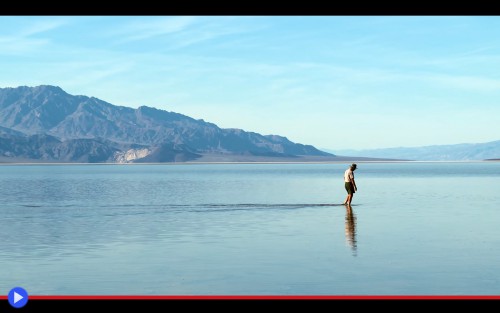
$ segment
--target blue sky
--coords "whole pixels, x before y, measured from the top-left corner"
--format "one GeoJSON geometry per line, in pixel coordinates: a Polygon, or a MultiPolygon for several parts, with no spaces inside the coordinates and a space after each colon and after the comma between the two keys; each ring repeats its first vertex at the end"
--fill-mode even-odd
{"type": "Polygon", "coordinates": [[[331,150],[421,146],[430,145],[485,142],[500,140],[500,17],[496,16],[0,16],[0,88],[23,86],[55,85],[74,95],[93,96],[116,105],[136,108],[143,105],[183,114],[217,124],[220,128],[238,128],[263,134],[275,134],[285,136],[292,141],[331,150]]]}

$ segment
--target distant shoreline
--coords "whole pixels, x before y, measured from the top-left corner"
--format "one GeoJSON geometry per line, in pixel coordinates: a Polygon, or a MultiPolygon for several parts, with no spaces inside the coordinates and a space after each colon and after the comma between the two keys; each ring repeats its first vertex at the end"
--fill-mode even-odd
{"type": "Polygon", "coordinates": [[[228,161],[224,162],[196,162],[192,161],[188,162],[162,162],[140,163],[88,163],[66,162],[0,162],[0,166],[16,166],[20,165],[31,166],[43,165],[46,166],[51,165],[55,166],[68,165],[96,165],[103,166],[107,165],[114,166],[126,166],[149,165],[208,165],[212,164],[216,165],[233,164],[301,164],[348,164],[355,162],[360,164],[367,163],[491,163],[500,162],[500,158],[499,160],[484,160],[452,161],[410,161],[394,160],[350,161],[311,161],[295,162],[277,161],[273,162],[269,161],[258,161],[232,162],[228,161]]]}
{"type": "Polygon", "coordinates": [[[207,154],[195,160],[164,162],[132,162],[128,163],[106,162],[98,162],[94,163],[84,162],[66,162],[34,160],[35,159],[23,159],[11,160],[7,157],[0,157],[0,165],[183,165],[206,164],[339,164],[362,163],[463,163],[500,162],[500,159],[472,160],[411,160],[359,157],[341,156],[330,157],[322,156],[312,156],[280,157],[251,156],[241,155],[225,155],[207,154]]]}

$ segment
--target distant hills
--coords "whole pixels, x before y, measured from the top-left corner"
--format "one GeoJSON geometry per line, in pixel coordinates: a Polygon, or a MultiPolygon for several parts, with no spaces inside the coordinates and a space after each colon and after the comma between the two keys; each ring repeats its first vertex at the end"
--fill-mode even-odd
{"type": "Polygon", "coordinates": [[[339,158],[333,154],[321,151],[311,145],[306,145],[292,142],[285,137],[277,135],[263,135],[238,129],[223,129],[214,124],[176,113],[143,106],[136,109],[114,105],[93,97],[70,95],[57,86],[42,85],[35,87],[0,88],[0,162],[79,162],[88,163],[181,162],[198,161],[202,162],[261,161],[323,161],[350,160],[350,158],[339,158]]]}
{"type": "Polygon", "coordinates": [[[420,161],[463,161],[486,160],[500,159],[500,140],[484,143],[469,143],[450,145],[437,145],[418,147],[401,147],[381,149],[361,150],[335,150],[336,155],[346,155],[364,157],[381,158],[402,159],[420,161]]]}

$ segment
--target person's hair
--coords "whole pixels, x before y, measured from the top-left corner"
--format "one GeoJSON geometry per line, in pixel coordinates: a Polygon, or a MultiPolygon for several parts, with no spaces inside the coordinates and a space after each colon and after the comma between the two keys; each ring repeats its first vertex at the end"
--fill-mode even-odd
{"type": "Polygon", "coordinates": [[[357,164],[353,163],[351,166],[352,171],[353,170],[357,168],[357,164]]]}

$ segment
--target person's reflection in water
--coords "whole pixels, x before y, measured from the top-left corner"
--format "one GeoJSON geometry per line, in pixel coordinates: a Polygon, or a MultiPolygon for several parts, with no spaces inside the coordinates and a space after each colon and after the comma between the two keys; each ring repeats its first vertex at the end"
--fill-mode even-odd
{"type": "Polygon", "coordinates": [[[352,205],[346,205],[345,229],[345,234],[347,243],[348,243],[352,250],[354,256],[357,256],[357,251],[356,230],[356,217],[352,209],[352,205]]]}

